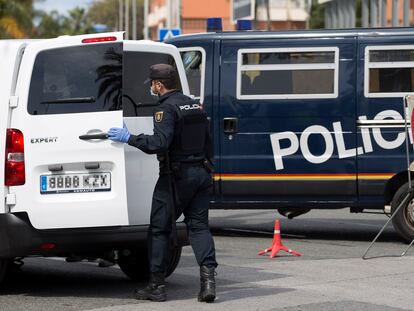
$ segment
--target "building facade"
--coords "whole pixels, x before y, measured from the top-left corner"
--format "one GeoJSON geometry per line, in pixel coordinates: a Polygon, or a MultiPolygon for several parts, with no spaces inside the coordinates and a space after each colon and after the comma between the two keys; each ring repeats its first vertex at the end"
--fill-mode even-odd
{"type": "Polygon", "coordinates": [[[351,0],[347,1],[339,0],[318,0],[319,4],[324,5],[325,19],[325,28],[352,28],[360,26],[364,28],[383,27],[406,27],[414,25],[414,0],[351,0]],[[360,18],[360,24],[356,22],[360,18]]]}
{"type": "MultiPolygon", "coordinates": [[[[404,25],[404,0],[398,0],[397,5],[397,12],[398,10],[397,19],[398,17],[397,24],[400,26],[404,25]]],[[[386,5],[387,5],[386,12],[387,26],[390,27],[392,26],[393,18],[393,0],[387,0],[386,5]]],[[[408,0],[409,2],[409,13],[408,11],[409,24],[410,26],[414,25],[414,0],[408,0]]]]}
{"type": "MultiPolygon", "coordinates": [[[[206,32],[207,17],[222,17],[223,31],[231,31],[235,29],[235,23],[232,18],[232,0],[211,0],[207,1],[187,0],[150,0],[148,22],[150,38],[154,40],[158,40],[159,28],[181,28],[184,34],[206,32]]],[[[256,14],[256,21],[253,28],[260,30],[273,29],[302,29],[306,27],[308,16],[307,0],[269,0],[269,10],[264,1],[258,0],[255,8],[256,14]]]]}

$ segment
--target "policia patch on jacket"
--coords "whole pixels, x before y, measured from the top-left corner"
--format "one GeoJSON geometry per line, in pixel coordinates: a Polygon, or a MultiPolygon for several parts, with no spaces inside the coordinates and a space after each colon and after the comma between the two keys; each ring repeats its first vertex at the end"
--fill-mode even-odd
{"type": "Polygon", "coordinates": [[[159,111],[155,113],[154,117],[156,122],[158,122],[158,123],[162,121],[163,117],[163,111],[159,111]]]}

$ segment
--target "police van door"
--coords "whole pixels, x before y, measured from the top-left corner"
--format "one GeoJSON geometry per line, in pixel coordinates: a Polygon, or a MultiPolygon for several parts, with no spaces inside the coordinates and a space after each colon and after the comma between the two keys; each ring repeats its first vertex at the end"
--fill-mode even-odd
{"type": "Polygon", "coordinates": [[[12,212],[26,212],[34,228],[42,229],[128,225],[124,149],[123,145],[106,139],[105,134],[110,127],[122,127],[123,116],[120,104],[122,73],[122,32],[105,36],[105,34],[68,37],[63,37],[31,44],[26,48],[17,85],[16,94],[18,98],[17,108],[13,108],[10,127],[17,130],[15,138],[24,141],[24,177],[21,185],[11,185],[9,192],[15,196],[16,204],[10,206],[12,212]]]}
{"type": "MultiPolygon", "coordinates": [[[[180,78],[180,88],[187,96],[189,92],[187,81],[181,59],[177,48],[171,45],[147,41],[124,41],[123,68],[123,93],[122,98],[124,117],[126,125],[131,133],[137,135],[142,133],[147,134],[153,134],[153,123],[154,109],[158,103],[158,97],[151,95],[150,88],[150,83],[144,84],[144,82],[148,77],[150,66],[160,63],[169,64],[176,67],[180,78]]],[[[127,192],[129,223],[133,225],[149,223],[152,195],[158,175],[159,167],[158,162],[155,155],[149,155],[134,147],[125,144],[126,166],[127,192]]]]}
{"type": "Polygon", "coordinates": [[[405,172],[407,165],[405,143],[405,137],[403,115],[403,96],[414,93],[414,57],[414,42],[412,36],[397,36],[370,37],[366,36],[359,38],[358,53],[358,100],[357,113],[358,135],[359,145],[364,147],[364,152],[358,156],[358,188],[361,204],[365,203],[371,206],[382,206],[384,202],[384,190],[387,182],[395,173],[405,172]]]}
{"type": "Polygon", "coordinates": [[[356,68],[355,61],[355,38],[317,39],[274,38],[236,40],[222,40],[221,52],[219,117],[221,122],[220,155],[220,178],[223,200],[230,202],[266,202],[275,206],[321,206],[332,202],[350,204],[356,200],[356,158],[355,89],[356,68]]]}

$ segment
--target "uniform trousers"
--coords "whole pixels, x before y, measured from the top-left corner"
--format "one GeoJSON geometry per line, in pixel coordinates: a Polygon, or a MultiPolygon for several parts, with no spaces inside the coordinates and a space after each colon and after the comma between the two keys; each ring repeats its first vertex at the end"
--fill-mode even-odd
{"type": "MultiPolygon", "coordinates": [[[[213,239],[209,229],[208,217],[209,199],[209,189],[212,183],[211,176],[201,164],[183,165],[178,169],[174,171],[175,191],[176,198],[175,209],[176,220],[184,213],[190,243],[192,247],[198,264],[210,267],[216,267],[215,248],[213,239]]],[[[170,237],[172,229],[171,214],[171,205],[172,201],[170,197],[169,175],[161,172],[154,190],[152,204],[150,224],[148,237],[150,270],[151,273],[165,273],[169,263],[169,259],[170,237]]]]}

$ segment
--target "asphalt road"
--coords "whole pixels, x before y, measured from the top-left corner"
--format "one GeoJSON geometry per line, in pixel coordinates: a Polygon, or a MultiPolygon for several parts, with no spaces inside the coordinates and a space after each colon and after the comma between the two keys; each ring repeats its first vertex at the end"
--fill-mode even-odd
{"type": "Polygon", "coordinates": [[[185,247],[178,269],[168,280],[167,288],[169,300],[163,303],[140,302],[133,299],[133,289],[144,285],[129,281],[117,267],[99,268],[96,263],[66,263],[60,259],[27,258],[22,269],[13,273],[0,297],[0,310],[79,310],[110,311],[127,310],[274,310],[294,311],[305,310],[414,310],[414,246],[404,258],[395,257],[406,248],[391,227],[387,228],[379,241],[368,255],[374,259],[362,260],[361,256],[375,235],[388,218],[382,215],[350,214],[348,210],[328,211],[313,211],[296,219],[289,220],[272,211],[219,211],[211,211],[210,223],[215,239],[219,266],[217,270],[217,301],[213,304],[197,303],[196,298],[199,285],[198,269],[190,247],[185,247]],[[288,247],[302,253],[300,258],[284,253],[274,259],[257,255],[258,251],[271,245],[275,218],[280,218],[283,244],[288,247]]]}

